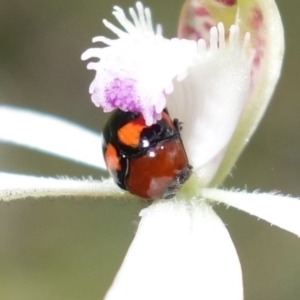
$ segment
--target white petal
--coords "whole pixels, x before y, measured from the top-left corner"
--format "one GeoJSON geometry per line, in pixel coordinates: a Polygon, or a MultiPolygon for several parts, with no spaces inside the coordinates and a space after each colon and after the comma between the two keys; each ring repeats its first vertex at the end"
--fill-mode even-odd
{"type": "Polygon", "coordinates": [[[242,276],[238,257],[230,237],[224,225],[208,204],[199,202],[160,201],[160,200],[141,212],[141,221],[135,238],[112,285],[104,300],[197,300],[201,299],[210,300],[222,299],[239,300],[243,299],[242,282],[242,276]]]}
{"type": "Polygon", "coordinates": [[[237,129],[230,143],[218,172],[212,182],[213,186],[220,184],[229,172],[240,154],[258,125],[269,103],[280,75],[284,51],[284,36],[282,23],[278,9],[274,0],[260,0],[256,1],[246,1],[250,4],[239,10],[236,19],[245,23],[247,29],[251,31],[253,45],[257,51],[257,54],[263,53],[258,70],[253,69],[255,74],[254,79],[253,91],[250,99],[237,126],[237,129]],[[259,30],[255,27],[261,22],[259,30]]]}
{"type": "Polygon", "coordinates": [[[273,225],[275,225],[300,236],[300,199],[287,196],[283,196],[270,193],[260,193],[256,192],[252,193],[232,191],[228,191],[217,189],[203,189],[201,194],[205,198],[226,204],[227,205],[232,206],[256,216],[269,222],[273,225]]]}
{"type": "Polygon", "coordinates": [[[15,108],[7,106],[0,106],[0,141],[11,143],[59,156],[98,168],[106,169],[102,153],[101,136],[76,124],[60,119],[56,117],[24,109],[15,108]]]}
{"type": "MultiPolygon", "coordinates": [[[[202,176],[209,178],[217,171],[210,185],[214,186],[219,185],[232,168],[241,152],[249,140],[257,126],[269,102],[280,74],[284,49],[284,40],[282,24],[275,0],[239,1],[201,0],[186,0],[181,11],[178,33],[178,37],[196,40],[203,38],[208,42],[211,37],[210,28],[218,24],[218,22],[224,22],[226,29],[230,23],[239,25],[243,37],[248,31],[251,35],[251,39],[250,44],[255,51],[251,73],[251,94],[248,98],[247,104],[244,108],[231,140],[222,155],[218,155],[211,163],[205,165],[202,171],[202,176]]],[[[182,95],[183,102],[187,95],[182,95]]],[[[227,93],[223,96],[227,99],[227,93]]]]}
{"type": "Polygon", "coordinates": [[[30,197],[38,198],[43,197],[47,197],[74,196],[78,197],[82,196],[95,197],[99,197],[103,198],[108,197],[128,197],[127,193],[118,188],[112,180],[107,180],[97,181],[90,179],[79,180],[64,178],[59,179],[38,177],[4,173],[0,173],[0,201],[8,201],[30,197]]]}
{"type": "Polygon", "coordinates": [[[206,173],[206,166],[212,162],[217,166],[216,161],[219,154],[223,152],[230,140],[235,130],[243,109],[245,106],[249,96],[251,79],[251,53],[248,48],[247,51],[240,39],[238,27],[232,26],[230,32],[229,45],[225,45],[224,29],[223,24],[219,24],[218,29],[214,26],[211,30],[210,50],[205,51],[203,44],[199,45],[199,51],[198,58],[194,65],[188,69],[188,74],[185,80],[175,83],[175,87],[174,91],[167,99],[167,103],[171,116],[179,119],[183,124],[182,135],[182,139],[186,149],[189,160],[195,171],[207,184],[214,174],[206,173]]]}

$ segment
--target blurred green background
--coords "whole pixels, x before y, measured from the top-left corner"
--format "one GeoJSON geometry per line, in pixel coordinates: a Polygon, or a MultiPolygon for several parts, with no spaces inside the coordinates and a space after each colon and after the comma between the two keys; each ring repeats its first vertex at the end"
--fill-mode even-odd
{"type": "MultiPolygon", "coordinates": [[[[73,199],[54,199],[28,200],[8,204],[0,203],[0,300],[102,299],[120,265],[134,234],[141,204],[107,200],[73,199]]],[[[88,93],[88,86],[95,74],[86,70],[86,63],[80,61],[80,54],[91,45],[91,37],[102,34],[111,35],[100,22],[104,18],[113,20],[111,14],[112,6],[116,4],[125,8],[133,5],[135,1],[55,0],[51,1],[31,0],[0,0],[0,102],[47,112],[79,123],[96,131],[101,130],[105,117],[91,103],[88,93]]],[[[266,191],[278,190],[285,194],[300,196],[300,101],[299,97],[300,87],[300,24],[299,20],[300,2],[277,0],[285,28],[287,49],[282,78],[270,107],[256,134],[237,164],[224,186],[266,191]]],[[[218,206],[217,210],[227,225],[239,253],[244,273],[245,300],[300,300],[300,239],[288,233],[236,210],[218,206]]],[[[46,176],[63,175],[80,177],[90,175],[96,178],[107,175],[97,170],[43,154],[20,148],[0,144],[0,170],[46,176]]],[[[177,21],[182,2],[178,0],[144,1],[151,8],[156,22],[162,23],[167,36],[171,37],[176,34],[177,21]]]]}

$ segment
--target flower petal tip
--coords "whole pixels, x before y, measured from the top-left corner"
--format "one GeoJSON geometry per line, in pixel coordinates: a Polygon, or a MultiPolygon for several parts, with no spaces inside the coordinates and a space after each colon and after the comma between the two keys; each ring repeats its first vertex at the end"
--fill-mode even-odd
{"type": "Polygon", "coordinates": [[[140,213],[141,219],[137,233],[112,286],[106,296],[104,300],[117,300],[121,299],[140,300],[161,300],[170,299],[175,300],[190,299],[222,299],[241,300],[243,293],[241,268],[237,254],[226,228],[222,222],[207,203],[189,202],[178,200],[157,201],[140,213]],[[218,284],[218,290],[214,287],[218,284]]]}

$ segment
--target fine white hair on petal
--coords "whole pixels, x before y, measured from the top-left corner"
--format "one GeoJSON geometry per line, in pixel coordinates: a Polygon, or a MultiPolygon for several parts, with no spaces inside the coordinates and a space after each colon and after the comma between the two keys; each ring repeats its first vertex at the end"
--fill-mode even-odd
{"type": "Polygon", "coordinates": [[[210,189],[206,188],[201,191],[202,196],[208,199],[231,206],[244,211],[259,218],[269,222],[274,225],[300,236],[300,199],[288,196],[284,196],[272,193],[259,193],[255,192],[251,193],[234,191],[229,191],[217,189],[210,189]]]}
{"type": "Polygon", "coordinates": [[[102,146],[101,135],[93,132],[78,125],[47,114],[36,112],[30,110],[17,108],[6,106],[0,106],[0,141],[19,145],[25,147],[34,149],[81,163],[97,168],[106,169],[102,154],[102,146]]]}
{"type": "MultiPolygon", "coordinates": [[[[219,34],[217,29],[216,27],[212,27],[210,31],[210,50],[213,51],[217,50],[219,47],[218,42],[219,38],[219,34]]],[[[220,31],[220,35],[221,37],[221,33],[220,31]]]]}
{"type": "Polygon", "coordinates": [[[138,13],[138,20],[139,18],[141,28],[145,30],[146,29],[148,29],[147,26],[146,22],[144,9],[142,4],[141,2],[137,2],[136,5],[138,13]]]}
{"type": "Polygon", "coordinates": [[[116,6],[114,8],[113,14],[117,19],[122,26],[128,33],[133,32],[135,31],[135,27],[127,18],[124,12],[120,7],[116,6]]]}
{"type": "Polygon", "coordinates": [[[135,27],[140,30],[144,31],[148,31],[153,32],[153,28],[152,21],[151,12],[148,7],[147,9],[146,7],[145,10],[141,2],[137,2],[136,5],[136,6],[138,14],[137,16],[136,11],[132,8],[129,9],[129,12],[134,22],[135,27]]]}
{"type": "Polygon", "coordinates": [[[129,12],[131,17],[132,17],[134,24],[136,28],[140,28],[140,23],[137,15],[134,9],[133,8],[129,8],[129,12]]]}
{"type": "Polygon", "coordinates": [[[219,44],[219,48],[224,48],[226,44],[225,41],[225,31],[223,23],[219,22],[217,26],[219,34],[219,41],[218,39],[219,44]]]}
{"type": "MultiPolygon", "coordinates": [[[[125,31],[122,30],[105,19],[103,21],[104,25],[113,32],[120,38],[124,38],[138,33],[146,34],[146,33],[154,35],[155,34],[153,28],[151,17],[151,11],[147,8],[144,9],[143,5],[139,2],[137,2],[136,5],[138,12],[138,16],[133,8],[129,8],[129,13],[133,20],[133,23],[127,18],[124,12],[120,7],[116,6],[114,8],[113,14],[116,18],[125,31]]],[[[101,48],[94,48],[86,50],[82,55],[80,59],[85,60],[95,57],[100,58],[102,55],[98,53],[101,52],[101,48]]],[[[102,36],[98,36],[93,38],[93,42],[102,42],[108,45],[110,45],[119,40],[112,40],[102,36]]]]}
{"type": "Polygon", "coordinates": [[[57,197],[66,196],[83,197],[81,196],[102,198],[111,197],[118,198],[126,196],[128,199],[128,194],[116,186],[112,179],[99,181],[88,179],[74,179],[62,178],[58,179],[52,178],[46,178],[6,173],[0,173],[0,201],[9,201],[28,198],[27,197],[39,198],[44,197],[57,197]]]}
{"type": "Polygon", "coordinates": [[[87,65],[87,69],[89,70],[93,70],[97,69],[98,64],[94,62],[89,62],[87,65]]]}
{"type": "Polygon", "coordinates": [[[206,43],[204,39],[200,39],[199,41],[198,39],[197,47],[198,55],[200,56],[205,54],[206,50],[206,45],[207,47],[206,43]]]}
{"type": "MultiPolygon", "coordinates": [[[[129,13],[133,20],[133,23],[127,18],[124,12],[120,7],[116,6],[114,8],[113,14],[122,27],[126,30],[124,31],[120,29],[108,21],[104,19],[103,22],[106,27],[116,34],[119,38],[123,38],[131,34],[133,35],[139,33],[145,34],[146,33],[155,35],[152,22],[151,12],[149,8],[144,8],[141,2],[136,2],[136,6],[138,13],[132,8],[129,9],[129,13]]],[[[93,42],[104,42],[109,45],[113,44],[113,40],[108,39],[104,37],[97,37],[93,38],[93,42]]],[[[162,35],[157,32],[156,35],[162,35]]],[[[81,58],[84,60],[87,58],[81,58]]]]}
{"type": "Polygon", "coordinates": [[[157,24],[156,29],[156,34],[158,35],[162,35],[163,33],[163,29],[161,24],[157,24]]]}
{"type": "MultiPolygon", "coordinates": [[[[149,8],[145,8],[145,13],[146,23],[149,30],[153,30],[152,18],[150,9],[149,8]]],[[[157,34],[159,33],[157,32],[156,32],[157,34]]]]}
{"type": "Polygon", "coordinates": [[[242,112],[247,103],[250,94],[251,76],[251,64],[252,52],[247,45],[249,41],[249,35],[240,41],[239,30],[237,26],[232,26],[230,30],[229,41],[225,44],[225,33],[223,24],[219,22],[218,27],[211,27],[210,45],[206,46],[205,41],[201,40],[198,43],[198,57],[194,60],[194,64],[188,68],[186,79],[180,82],[174,82],[174,92],[167,96],[167,105],[171,116],[177,118],[183,123],[182,138],[189,160],[195,171],[205,185],[209,182],[217,169],[225,149],[233,134],[242,112]]]}
{"type": "Polygon", "coordinates": [[[105,19],[103,19],[103,24],[109,29],[113,32],[120,38],[124,37],[128,35],[125,31],[123,31],[105,19]]]}
{"type": "Polygon", "coordinates": [[[102,49],[100,48],[91,48],[87,50],[82,54],[81,58],[82,60],[86,60],[93,57],[100,58],[101,58],[102,54],[102,49]]]}
{"type": "Polygon", "coordinates": [[[204,202],[191,202],[172,200],[164,201],[160,200],[144,210],[140,213],[141,219],[138,230],[119,271],[104,300],[122,300],[126,299],[135,300],[164,300],[168,299],[177,300],[197,300],[201,299],[210,300],[222,299],[243,300],[242,275],[239,260],[235,249],[227,230],[222,222],[209,205],[204,202]]]}
{"type": "MultiPolygon", "coordinates": [[[[110,39],[106,37],[102,36],[97,36],[98,37],[94,37],[92,40],[93,43],[100,42],[104,43],[108,45],[112,45],[113,44],[113,40],[110,39]]],[[[85,60],[84,57],[80,57],[84,60],[85,60]]],[[[90,56],[93,57],[95,56],[90,56]]]]}

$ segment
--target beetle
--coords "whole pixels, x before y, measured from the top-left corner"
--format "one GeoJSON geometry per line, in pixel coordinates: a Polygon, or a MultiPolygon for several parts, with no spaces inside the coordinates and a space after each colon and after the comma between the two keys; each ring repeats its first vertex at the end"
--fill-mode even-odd
{"type": "Polygon", "coordinates": [[[118,186],[123,189],[142,198],[150,200],[161,199],[168,199],[174,197],[186,181],[190,178],[193,168],[189,165],[188,160],[180,135],[180,122],[176,119],[172,120],[167,110],[163,110],[161,119],[150,126],[146,125],[142,114],[137,112],[127,112],[117,109],[112,114],[104,127],[103,134],[103,152],[104,158],[108,171],[118,186]]]}

